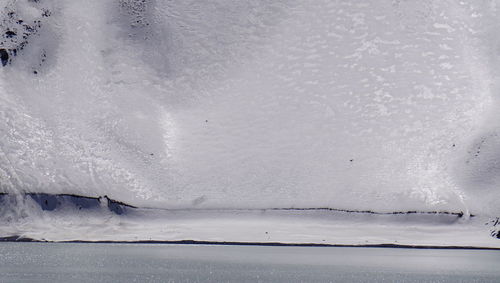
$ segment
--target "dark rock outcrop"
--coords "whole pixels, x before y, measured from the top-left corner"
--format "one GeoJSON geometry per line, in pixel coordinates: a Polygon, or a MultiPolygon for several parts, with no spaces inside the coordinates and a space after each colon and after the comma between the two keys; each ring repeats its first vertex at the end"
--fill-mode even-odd
{"type": "MultiPolygon", "coordinates": [[[[29,198],[34,201],[45,211],[53,211],[64,206],[75,207],[80,210],[83,209],[96,209],[104,205],[112,212],[119,215],[125,214],[130,209],[136,207],[110,198],[106,196],[100,197],[93,197],[70,194],[59,194],[37,193],[26,193],[20,196],[23,198],[29,198]]],[[[8,198],[10,195],[4,193],[0,193],[0,205],[8,205],[8,198]]],[[[17,203],[13,203],[13,205],[17,205],[17,203]]]]}

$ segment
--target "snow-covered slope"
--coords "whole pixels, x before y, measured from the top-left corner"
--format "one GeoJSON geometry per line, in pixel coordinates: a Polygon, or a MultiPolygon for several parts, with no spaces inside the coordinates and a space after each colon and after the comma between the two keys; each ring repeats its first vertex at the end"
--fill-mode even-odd
{"type": "Polygon", "coordinates": [[[213,208],[332,207],[342,209],[383,211],[461,211],[494,217],[499,215],[500,179],[500,127],[498,110],[498,12],[497,1],[409,1],[333,1],[329,0],[299,1],[227,0],[187,1],[117,0],[111,1],[1,0],[0,53],[4,67],[0,69],[0,186],[3,193],[34,192],[105,196],[141,207],[172,208],[213,208]]]}

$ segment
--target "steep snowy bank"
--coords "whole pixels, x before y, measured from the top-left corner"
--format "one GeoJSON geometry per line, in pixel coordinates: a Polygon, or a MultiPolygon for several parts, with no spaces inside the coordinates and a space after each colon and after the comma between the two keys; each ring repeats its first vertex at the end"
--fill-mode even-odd
{"type": "Polygon", "coordinates": [[[259,0],[163,1],[118,0],[114,1],[2,0],[0,53],[6,66],[0,69],[0,191],[106,196],[140,207],[175,208],[209,208],[332,207],[340,209],[386,211],[460,211],[494,217],[500,213],[496,199],[500,198],[499,136],[497,84],[498,9],[495,1],[263,1],[259,0]]]}

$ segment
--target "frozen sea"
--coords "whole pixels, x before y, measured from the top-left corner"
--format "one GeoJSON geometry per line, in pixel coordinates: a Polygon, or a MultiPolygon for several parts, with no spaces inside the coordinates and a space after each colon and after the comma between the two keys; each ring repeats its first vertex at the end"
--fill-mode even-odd
{"type": "Polygon", "coordinates": [[[251,282],[500,282],[500,251],[490,250],[463,250],[382,248],[306,247],[247,246],[221,246],[146,244],[33,243],[0,243],[0,282],[251,282]]]}

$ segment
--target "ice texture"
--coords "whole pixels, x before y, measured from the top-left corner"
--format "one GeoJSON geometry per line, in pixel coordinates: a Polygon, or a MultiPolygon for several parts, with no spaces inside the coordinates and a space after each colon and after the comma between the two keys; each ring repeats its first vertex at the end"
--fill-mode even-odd
{"type": "Polygon", "coordinates": [[[500,191],[500,126],[498,113],[498,52],[500,44],[497,1],[417,1],[403,0],[359,1],[209,0],[205,1],[99,0],[77,1],[49,0],[1,0],[0,30],[3,34],[0,47],[10,54],[6,66],[0,69],[0,187],[2,192],[35,192],[106,196],[137,206],[165,208],[227,208],[328,207],[385,211],[408,210],[449,210],[498,215],[500,191]],[[22,39],[20,21],[36,26],[22,39]]]}
{"type": "Polygon", "coordinates": [[[9,282],[157,282],[283,282],[291,283],[302,282],[349,282],[353,283],[368,282],[378,283],[385,282],[405,282],[409,283],[430,282],[452,283],[473,282],[497,283],[500,276],[498,265],[500,254],[496,251],[408,249],[288,247],[193,246],[134,244],[83,244],[68,243],[61,245],[50,243],[1,243],[0,248],[0,270],[3,280],[9,282]]]}

